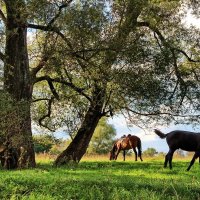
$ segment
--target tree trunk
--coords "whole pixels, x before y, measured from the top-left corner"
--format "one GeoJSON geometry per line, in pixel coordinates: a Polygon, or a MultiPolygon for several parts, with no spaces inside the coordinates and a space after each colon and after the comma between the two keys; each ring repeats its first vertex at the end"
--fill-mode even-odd
{"type": "Polygon", "coordinates": [[[102,116],[102,111],[104,95],[105,90],[97,89],[95,93],[94,98],[95,100],[91,104],[86,114],[83,122],[75,137],[68,147],[59,155],[55,161],[54,165],[59,166],[68,163],[71,161],[78,163],[81,159],[85,153],[86,151],[95,129],[98,123],[102,116]]]}
{"type": "Polygon", "coordinates": [[[14,114],[13,119],[9,118],[7,119],[8,123],[15,119],[7,132],[7,138],[13,147],[20,149],[20,147],[23,147],[23,152],[21,152],[18,162],[18,167],[22,168],[27,167],[35,167],[35,157],[33,143],[32,139],[31,122],[31,118],[30,109],[32,94],[32,88],[33,86],[31,80],[29,68],[29,64],[27,48],[27,40],[26,15],[25,4],[23,0],[5,0],[6,6],[7,15],[6,34],[6,41],[5,54],[6,56],[4,64],[4,90],[9,93],[13,100],[13,106],[14,114]]]}

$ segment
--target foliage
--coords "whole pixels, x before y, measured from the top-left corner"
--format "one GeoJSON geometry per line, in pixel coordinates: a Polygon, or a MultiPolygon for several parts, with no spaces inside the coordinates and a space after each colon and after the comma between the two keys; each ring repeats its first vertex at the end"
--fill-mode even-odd
{"type": "Polygon", "coordinates": [[[78,165],[68,165],[67,167],[57,168],[50,166],[49,163],[45,164],[39,164],[37,168],[28,170],[8,171],[0,170],[1,185],[0,198],[3,199],[21,199],[25,200],[36,199],[54,200],[75,199],[107,199],[130,200],[134,199],[137,200],[141,199],[146,200],[150,199],[154,200],[163,199],[169,200],[174,199],[183,199],[181,200],[195,199],[199,199],[199,183],[200,177],[198,164],[194,165],[194,167],[188,174],[185,170],[187,164],[186,160],[182,161],[176,161],[176,165],[173,170],[163,169],[163,160],[150,160],[142,162],[111,162],[103,160],[105,161],[86,161],[82,162],[78,165]]]}
{"type": "Polygon", "coordinates": [[[53,135],[44,134],[40,134],[38,135],[34,135],[33,137],[35,152],[38,153],[49,152],[53,146],[53,145],[57,145],[61,142],[60,139],[55,138],[53,135]]]}
{"type": "MultiPolygon", "coordinates": [[[[199,72],[198,64],[199,56],[199,48],[195,42],[198,38],[197,30],[189,29],[182,24],[182,20],[184,16],[183,11],[190,2],[185,0],[184,8],[180,1],[126,1],[122,3],[121,1],[106,2],[86,1],[83,0],[69,5],[59,16],[52,26],[57,28],[63,34],[62,38],[56,31],[52,34],[39,32],[37,38],[47,38],[45,42],[38,40],[35,45],[50,56],[40,75],[50,74],[51,79],[46,76],[38,80],[42,81],[42,88],[45,81],[51,80],[62,102],[52,104],[51,120],[47,118],[43,120],[48,127],[55,128],[66,125],[68,133],[73,134],[78,130],[90,105],[94,103],[95,89],[98,87],[102,94],[104,105],[102,109],[103,115],[123,113],[131,123],[141,126],[151,126],[156,121],[162,124],[174,121],[177,123],[189,123],[198,124],[199,88],[198,76],[199,72]],[[127,7],[138,12],[132,13],[127,7]],[[188,56],[190,51],[193,57],[188,56]]],[[[52,18],[53,13],[56,13],[56,7],[53,2],[44,1],[41,5],[45,7],[47,13],[37,14],[34,10],[34,17],[45,24],[52,18]]],[[[38,115],[35,119],[41,118],[44,114],[48,106],[45,101],[36,107],[38,115]],[[42,105],[45,109],[41,109],[42,105]]],[[[41,85],[37,84],[37,91],[34,93],[36,98],[49,98],[51,91],[46,89],[46,93],[37,92],[41,85]]],[[[31,1],[30,6],[31,10],[32,4],[36,6],[36,1],[31,1]]],[[[42,8],[37,11],[42,13],[42,8]]]]}
{"type": "Polygon", "coordinates": [[[116,135],[116,131],[113,126],[107,123],[107,119],[106,118],[102,118],[96,128],[87,151],[89,153],[91,153],[104,154],[109,152],[112,146],[114,139],[114,138],[116,135]]]}
{"type": "Polygon", "coordinates": [[[148,156],[151,157],[155,156],[158,152],[157,153],[156,149],[152,148],[147,148],[143,153],[144,156],[148,156]]]}
{"type": "Polygon", "coordinates": [[[68,147],[69,143],[70,145],[71,139],[66,139],[68,140],[63,140],[58,143],[60,144],[54,144],[50,150],[49,153],[52,155],[57,155],[61,153],[63,151],[64,151],[65,148],[68,147]]]}

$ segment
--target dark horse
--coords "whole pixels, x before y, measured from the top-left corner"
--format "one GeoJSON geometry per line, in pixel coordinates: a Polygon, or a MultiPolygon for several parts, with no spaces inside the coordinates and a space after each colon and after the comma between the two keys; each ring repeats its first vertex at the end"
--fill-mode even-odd
{"type": "Polygon", "coordinates": [[[141,161],[143,161],[142,159],[141,142],[140,138],[134,135],[128,135],[128,136],[117,140],[114,144],[111,151],[110,152],[110,160],[116,160],[118,156],[120,151],[123,150],[123,157],[125,162],[125,150],[133,149],[133,150],[135,154],[135,161],[137,161],[137,155],[139,156],[141,161]],[[138,151],[138,155],[137,153],[136,148],[137,146],[138,151]]]}
{"type": "Polygon", "coordinates": [[[187,171],[189,171],[191,167],[194,163],[196,159],[200,156],[200,134],[198,133],[177,130],[170,132],[166,134],[162,133],[160,130],[154,129],[155,133],[162,139],[166,138],[169,148],[169,151],[165,157],[164,167],[167,167],[168,161],[170,169],[172,169],[172,163],[173,153],[179,148],[186,151],[194,151],[195,153],[192,159],[188,168],[187,167],[187,171]]]}

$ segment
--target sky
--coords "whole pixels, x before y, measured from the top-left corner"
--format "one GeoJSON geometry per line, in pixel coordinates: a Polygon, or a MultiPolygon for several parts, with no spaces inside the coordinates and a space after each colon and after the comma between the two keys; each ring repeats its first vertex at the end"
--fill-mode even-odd
{"type": "Polygon", "coordinates": [[[198,28],[200,28],[200,18],[197,18],[192,15],[192,11],[190,10],[189,9],[184,20],[183,19],[183,23],[185,23],[187,27],[188,26],[192,25],[198,28]]]}

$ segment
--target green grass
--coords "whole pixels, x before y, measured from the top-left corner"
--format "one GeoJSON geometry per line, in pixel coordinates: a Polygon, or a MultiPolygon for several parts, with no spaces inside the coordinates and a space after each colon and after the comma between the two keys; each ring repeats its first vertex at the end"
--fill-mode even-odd
{"type": "Polygon", "coordinates": [[[72,164],[59,168],[53,167],[50,162],[40,162],[36,169],[18,170],[10,171],[0,170],[0,199],[17,199],[30,200],[34,199],[43,200],[68,200],[66,199],[72,200],[79,199],[88,200],[95,199],[122,200],[137,199],[143,200],[170,199],[191,200],[200,199],[200,181],[199,164],[196,162],[191,171],[187,172],[188,161],[173,159],[173,170],[163,168],[163,160],[153,160],[149,159],[143,162],[125,161],[127,162],[117,161],[111,161],[113,162],[103,160],[97,161],[87,159],[87,160],[81,162],[77,165],[72,164]]]}

